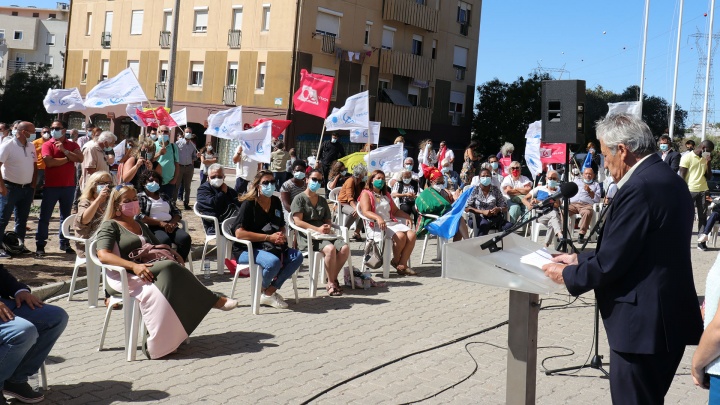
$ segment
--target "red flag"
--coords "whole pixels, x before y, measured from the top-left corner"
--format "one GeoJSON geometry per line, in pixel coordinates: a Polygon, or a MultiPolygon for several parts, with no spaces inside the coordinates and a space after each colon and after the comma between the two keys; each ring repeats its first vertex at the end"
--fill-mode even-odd
{"type": "Polygon", "coordinates": [[[139,109],[136,109],[137,117],[143,122],[144,126],[149,127],[153,127],[157,128],[159,125],[154,113],[153,110],[143,111],[139,109]]]}
{"type": "Polygon", "coordinates": [[[272,121],[272,138],[278,138],[281,133],[288,127],[291,122],[290,120],[280,120],[265,118],[261,118],[256,120],[252,125],[253,128],[260,124],[267,121],[272,121]]]}
{"type": "Polygon", "coordinates": [[[160,125],[164,125],[170,127],[175,127],[179,125],[175,121],[170,115],[164,107],[157,107],[154,111],[160,125]]]}
{"type": "Polygon", "coordinates": [[[302,68],[299,88],[293,97],[294,107],[295,111],[300,111],[326,119],[332,93],[334,78],[329,76],[309,73],[302,68]]]}
{"type": "Polygon", "coordinates": [[[564,164],[566,160],[565,153],[566,155],[566,145],[561,143],[540,143],[540,159],[543,164],[564,164]]]}

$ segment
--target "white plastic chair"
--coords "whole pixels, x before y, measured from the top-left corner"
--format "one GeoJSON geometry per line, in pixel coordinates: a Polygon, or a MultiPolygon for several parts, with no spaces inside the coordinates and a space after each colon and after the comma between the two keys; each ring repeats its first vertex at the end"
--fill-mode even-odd
{"type": "Polygon", "coordinates": [[[122,267],[109,265],[105,265],[101,263],[97,255],[97,240],[92,240],[87,250],[89,259],[97,266],[102,269],[103,279],[105,279],[108,271],[112,271],[117,272],[120,276],[122,286],[121,297],[111,296],[107,308],[102,331],[98,350],[102,351],[110,317],[113,311],[112,306],[117,303],[122,302],[125,328],[125,344],[127,361],[133,361],[136,359],[138,331],[144,335],[144,326],[139,308],[138,301],[131,296],[129,291],[127,270],[122,267]]]}
{"type": "Polygon", "coordinates": [[[217,254],[217,274],[224,274],[224,259],[226,256],[225,252],[226,244],[225,238],[220,229],[220,224],[218,218],[214,217],[214,216],[202,214],[198,212],[197,203],[193,207],[194,214],[205,220],[212,221],[214,225],[215,233],[214,235],[210,235],[205,231],[204,224],[202,227],[205,234],[205,240],[203,248],[203,252],[201,258],[201,263],[204,263],[207,252],[209,242],[214,240],[216,244],[217,254]]]}
{"type": "Polygon", "coordinates": [[[74,231],[70,229],[76,217],[76,213],[66,217],[61,226],[62,233],[67,239],[85,244],[86,257],[82,257],[76,255],[74,267],[69,290],[68,301],[71,301],[74,294],[82,290],[75,291],[75,285],[79,268],[84,265],[86,267],[87,279],[88,302],[89,307],[93,308],[97,306],[98,297],[99,281],[98,267],[91,261],[87,261],[88,242],[91,240],[78,237],[74,235],[74,231]]]}
{"type": "MultiPolygon", "coordinates": [[[[192,249],[189,250],[187,260],[185,264],[188,269],[194,274],[193,263],[192,253],[192,249]]],[[[182,219],[179,221],[182,226],[182,229],[189,233],[189,230],[187,224],[185,220],[182,219]]],[[[171,246],[174,250],[177,250],[177,245],[173,242],[171,246]]]]}
{"type": "MultiPolygon", "coordinates": [[[[597,220],[599,213],[602,209],[603,205],[602,203],[594,203],[593,206],[593,212],[589,228],[588,227],[588,232],[593,228],[597,220]]],[[[575,215],[569,214],[570,229],[569,227],[570,231],[571,237],[574,232],[575,227],[577,222],[582,218],[580,214],[575,215]]],[[[596,233],[590,236],[590,241],[596,241],[596,233]]]]}
{"type": "MultiPolygon", "coordinates": [[[[437,241],[436,250],[436,259],[441,261],[442,253],[442,246],[449,241],[447,239],[436,236],[437,241]]],[[[428,232],[426,234],[421,253],[421,265],[423,262],[425,253],[429,239],[432,235],[428,232]]],[[[419,215],[424,218],[428,218],[436,220],[440,217],[432,214],[426,214],[418,212],[419,215]]]]}
{"type": "MultiPolygon", "coordinates": [[[[235,218],[231,217],[222,222],[221,231],[226,244],[224,250],[229,259],[231,251],[231,242],[244,244],[248,252],[248,264],[237,264],[236,271],[233,280],[230,295],[231,300],[234,296],[236,284],[241,268],[248,268],[250,276],[251,310],[254,315],[259,315],[260,299],[260,295],[262,292],[262,267],[255,263],[254,253],[253,249],[252,242],[236,238],[231,228],[235,218]]],[[[293,275],[292,280],[296,304],[299,300],[297,286],[297,270],[293,275]]]]}
{"type": "MultiPolygon", "coordinates": [[[[544,229],[547,232],[549,232],[549,228],[545,225],[541,223],[537,220],[536,220],[531,223],[531,240],[536,243],[538,242],[540,231],[544,229]]],[[[532,216],[537,215],[536,210],[532,210],[531,213],[532,216]]]]}
{"type": "MultiPolygon", "coordinates": [[[[317,291],[318,279],[325,274],[324,253],[313,250],[312,230],[301,228],[295,224],[292,214],[288,214],[286,222],[293,231],[299,237],[298,233],[302,233],[307,237],[308,245],[306,254],[309,260],[310,279],[309,294],[310,298],[316,297],[317,291]]],[[[349,245],[348,231],[346,227],[333,224],[332,227],[340,231],[342,239],[349,245]]],[[[350,254],[347,260],[347,264],[350,269],[350,276],[352,289],[355,289],[353,269],[351,258],[350,254]]]]}
{"type": "MultiPolygon", "coordinates": [[[[391,238],[387,236],[385,230],[380,230],[375,221],[365,216],[361,211],[359,202],[356,206],[356,211],[358,215],[363,221],[366,232],[366,236],[365,247],[372,238],[378,243],[378,238],[383,254],[383,276],[386,280],[389,278],[390,264],[392,253],[392,249],[393,243],[391,238]],[[376,226],[371,226],[371,224],[376,226]]],[[[365,271],[365,261],[363,257],[361,269],[361,273],[365,271]]]]}
{"type": "Polygon", "coordinates": [[[342,207],[338,199],[341,187],[336,187],[329,192],[328,196],[327,201],[334,204],[335,210],[333,217],[333,223],[334,223],[340,226],[344,226],[345,222],[345,215],[341,209],[342,207]]]}

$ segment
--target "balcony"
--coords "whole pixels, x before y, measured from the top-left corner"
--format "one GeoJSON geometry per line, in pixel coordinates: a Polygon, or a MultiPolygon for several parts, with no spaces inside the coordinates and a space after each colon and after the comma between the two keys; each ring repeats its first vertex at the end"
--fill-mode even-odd
{"type": "Polygon", "coordinates": [[[228,86],[224,86],[223,93],[223,104],[228,105],[236,105],[236,95],[237,87],[234,85],[226,85],[228,86]]]}
{"type": "Polygon", "coordinates": [[[103,32],[101,35],[101,46],[104,48],[110,48],[111,44],[111,33],[109,32],[103,32]]]}
{"type": "Polygon", "coordinates": [[[167,83],[165,82],[160,82],[155,84],[155,99],[159,101],[165,101],[167,96],[167,83]]]}
{"type": "Polygon", "coordinates": [[[416,80],[429,81],[434,81],[434,60],[424,57],[407,53],[382,49],[380,55],[380,62],[379,67],[381,73],[388,73],[412,78],[416,80]]]}
{"type": "Polygon", "coordinates": [[[242,36],[242,31],[240,30],[236,30],[230,29],[228,32],[228,42],[227,44],[230,49],[239,49],[241,48],[242,36]]]}
{"type": "Polygon", "coordinates": [[[28,63],[23,61],[8,61],[8,71],[13,71],[17,72],[18,71],[22,71],[28,68],[28,63]]]}
{"type": "Polygon", "coordinates": [[[161,49],[168,49],[170,48],[171,38],[171,32],[169,31],[161,31],[160,34],[159,41],[159,45],[161,49]]]}
{"type": "Polygon", "coordinates": [[[320,31],[317,31],[312,33],[313,38],[320,36],[322,42],[321,46],[321,50],[323,53],[334,54],[335,52],[335,41],[337,35],[332,33],[320,31]]]}
{"type": "Polygon", "coordinates": [[[425,131],[429,131],[431,127],[432,108],[414,107],[396,105],[391,103],[377,102],[376,109],[375,120],[382,122],[382,126],[386,127],[425,131]]]}
{"type": "Polygon", "coordinates": [[[383,19],[395,21],[421,28],[433,32],[437,32],[438,24],[438,12],[434,7],[430,7],[415,0],[385,0],[383,11],[383,19]]]}

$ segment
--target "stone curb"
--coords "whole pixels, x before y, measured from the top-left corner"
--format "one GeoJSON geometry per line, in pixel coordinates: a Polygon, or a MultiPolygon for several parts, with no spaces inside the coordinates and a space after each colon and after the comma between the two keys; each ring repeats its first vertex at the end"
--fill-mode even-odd
{"type": "MultiPolygon", "coordinates": [[[[70,280],[43,285],[38,287],[31,287],[32,294],[44,301],[49,299],[69,292],[70,284],[70,280]]],[[[75,287],[75,291],[87,287],[87,276],[76,278],[75,287]]]]}

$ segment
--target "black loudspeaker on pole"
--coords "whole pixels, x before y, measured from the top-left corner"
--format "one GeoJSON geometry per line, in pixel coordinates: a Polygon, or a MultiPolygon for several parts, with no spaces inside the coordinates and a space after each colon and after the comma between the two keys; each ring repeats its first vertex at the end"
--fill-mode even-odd
{"type": "Polygon", "coordinates": [[[542,119],[541,137],[543,142],[550,143],[581,144],[585,142],[585,92],[586,86],[584,80],[547,80],[542,82],[542,105],[541,109],[542,119]]]}

